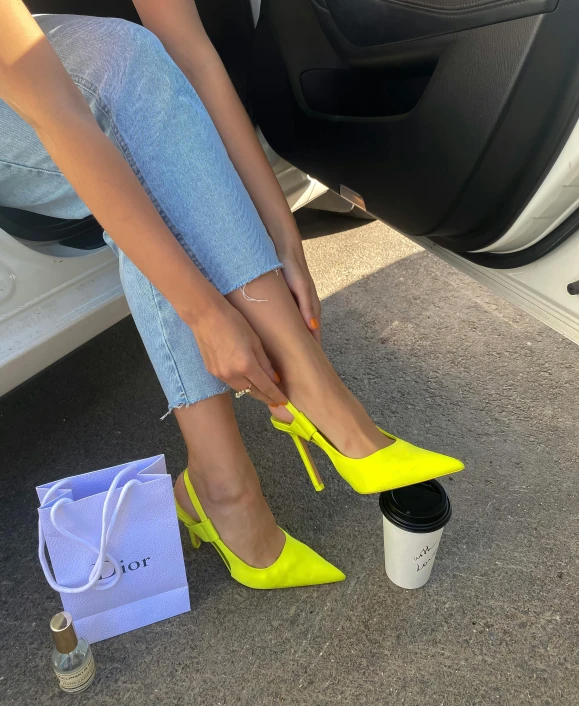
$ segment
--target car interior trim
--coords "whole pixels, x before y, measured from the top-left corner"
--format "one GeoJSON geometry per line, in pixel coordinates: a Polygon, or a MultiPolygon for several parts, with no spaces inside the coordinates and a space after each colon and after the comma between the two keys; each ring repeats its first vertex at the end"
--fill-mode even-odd
{"type": "Polygon", "coordinates": [[[335,31],[340,32],[344,39],[358,47],[370,47],[415,40],[438,35],[457,32],[553,11],[557,8],[558,0],[379,0],[312,0],[315,6],[332,17],[335,31]]]}
{"type": "Polygon", "coordinates": [[[553,251],[579,231],[579,208],[547,236],[526,249],[508,253],[472,252],[457,253],[474,264],[484,267],[498,270],[515,269],[527,266],[547,255],[553,251]]]}
{"type": "Polygon", "coordinates": [[[509,253],[528,248],[545,237],[567,219],[579,206],[579,121],[564,148],[544,181],[521,215],[503,237],[494,244],[475,252],[509,253]]]}

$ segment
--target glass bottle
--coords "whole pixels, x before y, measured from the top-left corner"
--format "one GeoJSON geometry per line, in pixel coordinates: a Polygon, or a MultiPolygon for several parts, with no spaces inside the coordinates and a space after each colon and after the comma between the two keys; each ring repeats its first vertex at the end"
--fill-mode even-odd
{"type": "Polygon", "coordinates": [[[71,615],[67,612],[61,612],[54,616],[50,623],[50,627],[55,647],[52,652],[52,665],[62,690],[71,693],[77,693],[85,690],[93,681],[95,674],[95,665],[90,646],[85,638],[78,638],[75,631],[71,615]]]}

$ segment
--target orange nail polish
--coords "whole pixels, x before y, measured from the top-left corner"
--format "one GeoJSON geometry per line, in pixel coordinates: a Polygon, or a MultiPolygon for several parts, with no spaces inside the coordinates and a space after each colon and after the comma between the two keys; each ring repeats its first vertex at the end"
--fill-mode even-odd
{"type": "Polygon", "coordinates": [[[276,403],[272,403],[268,406],[275,408],[277,408],[279,405],[276,403]]]}
{"type": "Polygon", "coordinates": [[[281,379],[279,375],[275,370],[274,372],[274,379],[276,383],[280,383],[281,381],[281,379]]]}
{"type": "Polygon", "coordinates": [[[319,324],[316,318],[311,318],[310,321],[310,325],[311,329],[316,330],[319,328],[319,324]]]}

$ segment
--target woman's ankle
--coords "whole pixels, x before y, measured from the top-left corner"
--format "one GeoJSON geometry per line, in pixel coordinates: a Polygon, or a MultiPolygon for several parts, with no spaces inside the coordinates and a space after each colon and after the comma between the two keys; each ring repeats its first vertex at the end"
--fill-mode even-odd
{"type": "MultiPolygon", "coordinates": [[[[202,505],[214,507],[222,505],[233,505],[243,502],[255,492],[260,492],[259,487],[255,488],[256,483],[251,483],[243,472],[237,473],[232,472],[220,473],[217,468],[211,473],[196,470],[190,465],[187,472],[190,481],[202,505]]],[[[183,494],[189,499],[184,482],[184,471],[177,480],[176,487],[182,497],[183,494]]]]}
{"type": "MultiPolygon", "coordinates": [[[[250,484],[246,490],[239,488],[234,492],[211,483],[207,495],[203,494],[203,482],[197,482],[192,478],[191,480],[203,508],[224,542],[237,556],[250,565],[259,568],[267,568],[279,557],[285,542],[285,537],[279,529],[256,480],[257,490],[250,484]]],[[[180,506],[196,520],[200,519],[189,500],[181,473],[175,485],[175,495],[180,506]]]]}

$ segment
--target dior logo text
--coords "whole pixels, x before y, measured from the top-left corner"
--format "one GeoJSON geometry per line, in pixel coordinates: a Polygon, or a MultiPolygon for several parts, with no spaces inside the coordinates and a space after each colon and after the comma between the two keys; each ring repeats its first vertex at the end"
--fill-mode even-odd
{"type": "MultiPolygon", "coordinates": [[[[132,561],[125,566],[124,560],[120,560],[121,571],[124,575],[128,571],[132,572],[138,570],[138,569],[147,567],[151,558],[148,557],[139,561],[132,561]]],[[[109,561],[105,561],[103,569],[103,575],[99,576],[99,580],[105,580],[110,578],[115,575],[116,571],[113,566],[112,568],[109,561]]],[[[95,567],[95,564],[90,565],[95,567]]]]}

